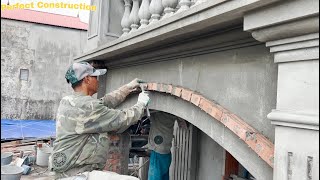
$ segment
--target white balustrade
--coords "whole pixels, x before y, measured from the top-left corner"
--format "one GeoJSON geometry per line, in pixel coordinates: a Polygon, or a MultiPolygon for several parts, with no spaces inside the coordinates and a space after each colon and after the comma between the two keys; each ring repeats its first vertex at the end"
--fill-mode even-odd
{"type": "Polygon", "coordinates": [[[130,26],[131,24],[129,19],[131,8],[131,1],[133,0],[124,0],[125,4],[124,7],[125,5],[125,9],[123,17],[121,21],[121,25],[123,29],[123,34],[121,35],[125,35],[129,33],[130,31],[130,26]]]}
{"type": "Polygon", "coordinates": [[[139,26],[140,19],[138,14],[139,10],[139,0],[132,0],[133,2],[133,4],[132,9],[130,14],[129,19],[131,23],[131,31],[129,32],[133,32],[137,30],[139,26]]]}
{"type": "Polygon", "coordinates": [[[165,14],[163,18],[169,17],[169,16],[173,15],[178,4],[178,0],[162,0],[162,4],[164,8],[164,12],[165,14]]]}
{"type": "Polygon", "coordinates": [[[179,10],[176,12],[181,12],[189,9],[191,4],[191,0],[180,0],[179,5],[181,6],[179,10]]]}
{"type": "Polygon", "coordinates": [[[151,14],[152,14],[151,16],[150,23],[153,23],[159,20],[161,16],[162,12],[163,14],[163,9],[164,9],[162,4],[162,0],[152,0],[150,4],[150,5],[149,9],[151,14]]]}
{"type": "Polygon", "coordinates": [[[191,0],[191,6],[190,7],[194,6],[197,0],[191,0]]]}
{"type": "Polygon", "coordinates": [[[148,26],[148,24],[153,23],[160,20],[162,15],[164,19],[171,16],[176,12],[181,12],[189,9],[191,5],[194,6],[202,3],[207,0],[123,0],[125,4],[124,5],[125,7],[124,14],[121,21],[121,25],[123,29],[123,35],[136,31],[139,28],[144,28],[148,26]],[[139,5],[141,1],[141,6],[139,5]]]}
{"type": "Polygon", "coordinates": [[[140,20],[141,18],[140,22],[141,26],[140,25],[139,29],[142,28],[146,27],[149,23],[149,20],[151,16],[151,14],[149,10],[150,4],[150,0],[142,0],[142,2],[138,13],[140,20]]]}
{"type": "Polygon", "coordinates": [[[208,0],[196,0],[195,4],[193,5],[197,5],[205,2],[208,0]]]}

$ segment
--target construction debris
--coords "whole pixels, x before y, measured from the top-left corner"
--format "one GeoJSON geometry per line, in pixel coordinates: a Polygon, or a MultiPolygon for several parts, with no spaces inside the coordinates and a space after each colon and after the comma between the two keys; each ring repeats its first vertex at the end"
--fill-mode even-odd
{"type": "Polygon", "coordinates": [[[11,153],[12,157],[7,164],[15,167],[15,166],[23,168],[22,177],[21,175],[21,180],[32,180],[36,179],[49,180],[54,179],[53,175],[48,169],[48,157],[49,157],[46,153],[42,153],[42,149],[46,148],[50,149],[52,145],[52,138],[47,138],[43,139],[21,140],[16,140],[8,142],[1,142],[1,159],[3,159],[3,154],[7,154],[11,153]],[[43,163],[37,163],[37,154],[39,159],[38,161],[43,163]],[[41,164],[42,166],[37,165],[41,164]]]}

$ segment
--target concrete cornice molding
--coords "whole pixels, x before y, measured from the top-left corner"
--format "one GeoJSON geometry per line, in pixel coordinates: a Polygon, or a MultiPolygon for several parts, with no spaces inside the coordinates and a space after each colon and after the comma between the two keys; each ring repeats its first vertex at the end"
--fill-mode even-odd
{"type": "Polygon", "coordinates": [[[319,132],[319,114],[312,114],[296,112],[291,111],[273,110],[272,112],[267,115],[268,119],[270,119],[273,125],[283,126],[300,128],[305,129],[318,130],[319,132]]]}
{"type": "Polygon", "coordinates": [[[319,33],[311,33],[313,34],[309,34],[295,37],[278,40],[272,41],[267,42],[265,46],[270,47],[270,52],[274,53],[274,59],[276,63],[286,62],[311,60],[315,60],[319,59],[319,33]]]}
{"type": "Polygon", "coordinates": [[[265,6],[283,0],[217,0],[213,1],[210,1],[194,6],[187,10],[173,15],[167,18],[162,19],[158,22],[152,24],[145,28],[142,28],[134,32],[94,49],[75,58],[75,61],[102,60],[107,60],[126,52],[149,47],[158,43],[167,41],[175,37],[197,32],[210,27],[218,27],[223,24],[232,23],[236,20],[240,20],[245,12],[265,6]]]}
{"type": "MultiPolygon", "coordinates": [[[[238,40],[221,44],[216,45],[212,45],[205,47],[197,47],[195,46],[192,50],[184,51],[183,50],[176,52],[172,53],[166,49],[160,49],[156,52],[154,51],[146,52],[142,55],[138,55],[126,58],[116,59],[118,60],[107,62],[105,62],[105,64],[108,68],[109,69],[114,69],[135,66],[150,63],[160,62],[167,61],[184,58],[202,55],[207,54],[224,51],[241,48],[253,46],[261,44],[260,42],[255,41],[251,39],[240,39],[242,40],[238,40]]],[[[184,47],[179,47],[180,50],[184,47]]]]}
{"type": "Polygon", "coordinates": [[[319,33],[319,14],[315,14],[317,15],[297,19],[280,23],[280,24],[269,26],[258,29],[253,30],[249,30],[252,34],[253,37],[257,40],[261,42],[265,42],[278,40],[300,36],[308,34],[317,33],[319,33]]]}

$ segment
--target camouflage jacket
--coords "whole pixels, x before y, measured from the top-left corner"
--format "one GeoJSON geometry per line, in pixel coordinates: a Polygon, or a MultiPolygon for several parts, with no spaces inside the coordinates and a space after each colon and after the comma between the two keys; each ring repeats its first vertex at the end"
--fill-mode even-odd
{"type": "Polygon", "coordinates": [[[138,103],[130,108],[123,110],[112,109],[124,101],[126,97],[130,92],[126,85],[117,90],[106,95],[102,98],[98,99],[79,93],[75,93],[65,97],[60,102],[56,119],[56,139],[54,143],[54,147],[53,152],[49,159],[49,165],[51,169],[56,172],[56,177],[60,178],[65,177],[72,176],[81,172],[96,170],[102,170],[106,164],[109,145],[108,132],[117,130],[123,126],[134,124],[140,119],[143,114],[145,106],[141,103],[138,103]]]}
{"type": "Polygon", "coordinates": [[[150,133],[149,131],[148,149],[156,152],[162,154],[166,154],[170,153],[170,150],[172,146],[173,133],[175,120],[178,118],[174,116],[166,113],[160,112],[154,112],[156,113],[152,113],[150,118],[151,124],[150,133]]]}

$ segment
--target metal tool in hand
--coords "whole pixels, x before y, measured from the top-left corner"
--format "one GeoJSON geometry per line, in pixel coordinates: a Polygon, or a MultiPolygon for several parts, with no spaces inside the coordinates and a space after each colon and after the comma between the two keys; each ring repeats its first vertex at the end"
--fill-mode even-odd
{"type": "MultiPolygon", "coordinates": [[[[146,109],[147,117],[150,118],[150,112],[147,104],[146,109]]],[[[144,88],[142,84],[140,84],[140,89],[141,87],[142,92],[145,92],[144,88]]]]}
{"type": "MultiPolygon", "coordinates": [[[[148,106],[146,106],[146,113],[147,117],[139,122],[138,126],[135,133],[136,135],[140,129],[140,128],[144,122],[150,118],[150,112],[148,106]]],[[[140,84],[140,87],[143,93],[145,91],[143,86],[144,85],[140,84]]]]}

